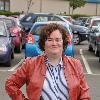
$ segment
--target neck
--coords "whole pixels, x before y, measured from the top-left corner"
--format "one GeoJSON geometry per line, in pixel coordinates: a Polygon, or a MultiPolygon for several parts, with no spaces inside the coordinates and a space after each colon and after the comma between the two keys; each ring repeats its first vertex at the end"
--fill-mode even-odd
{"type": "Polygon", "coordinates": [[[62,56],[63,55],[47,55],[47,56],[50,61],[52,65],[57,65],[59,62],[62,56]]]}

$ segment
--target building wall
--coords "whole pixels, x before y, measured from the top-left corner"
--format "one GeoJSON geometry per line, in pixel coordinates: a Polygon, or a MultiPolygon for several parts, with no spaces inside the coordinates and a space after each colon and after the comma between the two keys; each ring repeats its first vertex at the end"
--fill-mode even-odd
{"type": "MultiPolygon", "coordinates": [[[[67,12],[65,13],[69,14],[69,3],[68,1],[62,0],[33,0],[33,4],[30,8],[29,12],[39,12],[50,13],[48,12],[52,13],[56,13],[55,14],[63,12],[67,12]],[[42,3],[40,2],[42,1],[42,3]]],[[[74,10],[74,14],[79,14],[94,15],[100,15],[100,9],[99,11],[100,7],[100,4],[98,4],[97,8],[97,12],[96,9],[96,4],[91,3],[87,3],[84,7],[78,8],[74,10]]],[[[10,0],[11,2],[10,6],[10,10],[13,12],[20,12],[22,11],[27,12],[27,0],[10,0]]],[[[70,12],[72,12],[72,8],[71,10],[70,12]]]]}

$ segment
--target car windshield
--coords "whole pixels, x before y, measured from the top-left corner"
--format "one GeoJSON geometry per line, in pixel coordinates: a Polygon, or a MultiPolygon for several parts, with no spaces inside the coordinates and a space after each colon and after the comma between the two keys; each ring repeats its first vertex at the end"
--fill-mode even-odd
{"type": "Polygon", "coordinates": [[[100,23],[96,29],[98,32],[99,34],[100,32],[100,23]]]}
{"type": "Polygon", "coordinates": [[[73,31],[80,31],[85,32],[83,31],[88,31],[88,28],[79,26],[80,25],[73,25],[72,28],[73,31]]]}
{"type": "MultiPolygon", "coordinates": [[[[42,27],[46,25],[47,24],[37,24],[39,25],[35,25],[34,28],[33,26],[29,33],[33,34],[34,35],[39,35],[42,27]]],[[[73,33],[72,32],[71,28],[69,26],[69,30],[67,26],[63,25],[63,26],[67,32],[69,34],[73,33]]]]}
{"type": "Polygon", "coordinates": [[[3,22],[0,22],[0,36],[7,36],[6,31],[5,33],[5,28],[3,22]]]}
{"type": "Polygon", "coordinates": [[[36,25],[33,27],[32,28],[30,31],[31,34],[35,35],[39,35],[40,33],[41,28],[46,24],[39,24],[37,25],[36,25]]]}
{"type": "Polygon", "coordinates": [[[98,26],[100,24],[100,20],[94,20],[93,22],[93,26],[98,26]]]}

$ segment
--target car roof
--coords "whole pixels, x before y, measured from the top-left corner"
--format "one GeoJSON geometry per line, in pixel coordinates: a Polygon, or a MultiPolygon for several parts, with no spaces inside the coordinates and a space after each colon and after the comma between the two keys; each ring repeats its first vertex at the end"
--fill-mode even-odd
{"type": "Polygon", "coordinates": [[[61,25],[62,25],[67,28],[69,34],[72,34],[72,31],[70,29],[70,25],[65,22],[61,21],[50,21],[46,22],[35,22],[31,28],[29,33],[32,31],[35,26],[39,25],[43,25],[47,24],[54,23],[61,25]]]}
{"type": "Polygon", "coordinates": [[[32,16],[43,15],[54,15],[51,13],[29,13],[27,14],[23,17],[31,15],[32,16]]]}
{"type": "Polygon", "coordinates": [[[57,15],[53,15],[61,19],[65,22],[69,24],[70,26],[71,23],[61,16],[57,15]]]}
{"type": "Polygon", "coordinates": [[[100,20],[100,18],[94,18],[91,20],[100,20]]]}
{"type": "Polygon", "coordinates": [[[61,21],[49,21],[47,22],[35,22],[33,25],[33,26],[39,24],[46,24],[55,23],[63,25],[70,25],[65,22],[61,21]]]}

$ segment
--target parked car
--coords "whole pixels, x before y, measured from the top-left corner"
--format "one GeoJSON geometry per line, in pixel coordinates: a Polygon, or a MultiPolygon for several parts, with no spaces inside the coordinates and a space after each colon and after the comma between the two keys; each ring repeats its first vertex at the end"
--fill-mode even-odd
{"type": "Polygon", "coordinates": [[[85,24],[87,20],[89,17],[79,17],[74,21],[74,25],[86,26],[85,25],[85,24]]]}
{"type": "Polygon", "coordinates": [[[91,22],[89,26],[90,28],[94,28],[98,26],[100,23],[100,18],[94,18],[90,20],[92,21],[91,22]]]}
{"type": "Polygon", "coordinates": [[[64,16],[54,15],[54,17],[52,17],[51,21],[60,21],[65,22],[70,25],[72,24],[70,21],[66,20],[64,16]]]}
{"type": "Polygon", "coordinates": [[[94,51],[96,56],[99,56],[100,50],[100,24],[98,27],[90,29],[89,34],[89,51],[94,51]]]}
{"type": "Polygon", "coordinates": [[[70,16],[60,16],[65,19],[71,23],[73,23],[74,19],[70,16]]]}
{"type": "Polygon", "coordinates": [[[45,22],[50,21],[53,16],[53,14],[49,13],[29,13],[25,15],[20,21],[20,23],[25,31],[28,33],[31,28],[33,24],[33,23],[38,22],[45,22]]]}
{"type": "Polygon", "coordinates": [[[16,18],[6,17],[0,17],[0,20],[3,20],[5,22],[8,29],[11,34],[15,34],[16,37],[14,37],[13,42],[13,43],[15,46],[14,50],[15,52],[19,52],[19,54],[22,50],[22,45],[24,48],[24,46],[26,42],[26,34],[25,33],[18,24],[17,20],[14,19],[16,18]]]}
{"type": "Polygon", "coordinates": [[[68,46],[65,51],[65,55],[70,56],[74,56],[74,52],[73,39],[73,35],[70,27],[67,23],[63,22],[57,22],[51,21],[53,22],[49,21],[51,22],[38,22],[34,23],[28,35],[28,40],[25,47],[25,57],[31,57],[39,55],[43,53],[39,48],[38,43],[39,36],[40,32],[39,34],[41,27],[42,27],[47,24],[52,23],[56,23],[64,26],[64,27],[68,32],[70,40],[69,44],[68,45],[68,46]]]}
{"type": "Polygon", "coordinates": [[[88,17],[85,23],[85,26],[90,28],[91,26],[92,19],[99,18],[100,18],[100,16],[90,16],[92,17],[88,17]]]}
{"type": "Polygon", "coordinates": [[[76,25],[74,25],[68,21],[64,18],[58,15],[55,15],[52,19],[52,21],[61,21],[66,23],[69,24],[70,28],[71,27],[73,34],[74,44],[80,44],[80,42],[81,42],[88,39],[88,28],[84,26],[76,25]]]}
{"type": "Polygon", "coordinates": [[[49,13],[29,13],[26,15],[20,20],[20,24],[21,24],[23,28],[26,32],[27,34],[29,32],[33,24],[33,23],[37,22],[41,22],[54,21],[63,21],[68,23],[69,22],[70,25],[70,22],[66,20],[66,19],[58,15],[56,15],[49,13]]]}
{"type": "Polygon", "coordinates": [[[11,58],[14,58],[14,46],[12,42],[12,40],[14,36],[15,35],[10,34],[8,30],[7,31],[7,27],[6,24],[2,21],[0,21],[0,63],[4,63],[5,65],[9,67],[10,65],[11,67],[11,58]]]}
{"type": "Polygon", "coordinates": [[[83,26],[77,25],[71,25],[72,31],[73,32],[74,44],[77,44],[75,45],[80,44],[80,42],[84,41],[88,39],[88,28],[83,26]]]}

